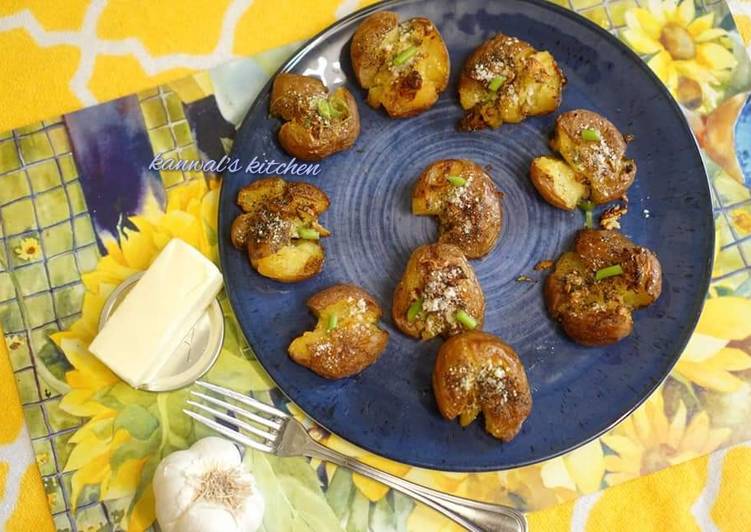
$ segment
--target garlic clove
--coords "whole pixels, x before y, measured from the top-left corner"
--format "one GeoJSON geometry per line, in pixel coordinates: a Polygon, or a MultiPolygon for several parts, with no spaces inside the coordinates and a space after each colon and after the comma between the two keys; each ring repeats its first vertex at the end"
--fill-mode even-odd
{"type": "Polygon", "coordinates": [[[155,512],[164,532],[170,532],[171,528],[170,524],[177,520],[188,508],[193,501],[195,493],[195,488],[189,479],[195,475],[191,471],[196,470],[196,461],[190,450],[173,452],[161,461],[155,472],[152,484],[158,492],[155,503],[155,512]]]}
{"type": "Polygon", "coordinates": [[[265,509],[265,501],[261,493],[253,481],[252,488],[252,495],[245,500],[244,503],[235,513],[238,529],[244,532],[253,532],[259,529],[262,523],[265,509]]]}
{"type": "Polygon", "coordinates": [[[190,450],[198,459],[212,463],[220,467],[234,467],[241,464],[242,458],[236,446],[228,440],[217,437],[207,437],[200,440],[192,446],[190,450]]]}
{"type": "Polygon", "coordinates": [[[181,532],[204,532],[208,531],[239,532],[249,532],[256,529],[245,529],[239,527],[234,516],[230,510],[217,506],[216,504],[204,503],[199,502],[192,506],[176,521],[174,530],[181,532]]]}

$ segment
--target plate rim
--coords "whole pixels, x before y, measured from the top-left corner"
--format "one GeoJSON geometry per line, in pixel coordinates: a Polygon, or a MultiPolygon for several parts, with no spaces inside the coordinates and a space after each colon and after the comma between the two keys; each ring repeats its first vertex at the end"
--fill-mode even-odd
{"type": "MultiPolygon", "coordinates": [[[[710,238],[706,240],[705,276],[698,284],[700,301],[693,317],[686,324],[685,333],[678,343],[680,347],[672,357],[665,373],[648,390],[642,397],[599,431],[566,448],[542,457],[501,465],[457,467],[444,465],[439,468],[434,464],[417,460],[409,461],[382,454],[370,444],[351,442],[339,434],[329,429],[326,424],[308,412],[292,399],[272,376],[267,366],[257,352],[245,331],[245,326],[237,319],[240,331],[259,363],[282,394],[308,417],[328,432],[367,452],[399,463],[431,470],[450,472],[481,472],[504,471],[537,464],[557,458],[580,448],[597,439],[618,425],[640,407],[667,380],[693,335],[703,310],[711,283],[716,239],[713,196],[711,184],[700,146],[680,106],[663,83],[640,56],[622,41],[608,31],[577,12],[558,5],[548,0],[514,0],[544,9],[551,10],[580,24],[612,43],[644,72],[667,101],[669,107],[678,118],[683,130],[692,140],[693,156],[700,164],[704,178],[702,182],[706,189],[708,222],[711,222],[710,238]]],[[[297,63],[326,38],[340,29],[377,11],[386,10],[391,7],[417,3],[426,0],[385,0],[355,11],[329,25],[308,40],[274,72],[260,90],[235,131],[239,134],[249,116],[266,103],[264,96],[270,89],[276,76],[291,71],[297,63]]],[[[218,233],[227,215],[222,207],[228,200],[224,181],[227,171],[222,176],[218,206],[218,233]]],[[[224,271],[222,267],[230,249],[228,239],[218,235],[218,241],[220,268],[224,271]]],[[[225,290],[235,316],[237,295],[225,277],[225,290]]],[[[238,147],[234,144],[229,157],[235,157],[238,147]]],[[[505,0],[493,0],[494,4],[505,0]]]]}

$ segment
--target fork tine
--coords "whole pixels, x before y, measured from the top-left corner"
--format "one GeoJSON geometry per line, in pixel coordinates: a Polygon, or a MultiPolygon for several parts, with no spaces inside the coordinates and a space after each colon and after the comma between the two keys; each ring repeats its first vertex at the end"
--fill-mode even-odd
{"type": "Polygon", "coordinates": [[[203,381],[196,381],[196,384],[236,400],[242,403],[272,415],[285,419],[289,417],[287,414],[276,408],[253,398],[239,393],[232,390],[203,381]]]}
{"type": "Polygon", "coordinates": [[[242,445],[253,448],[259,451],[273,454],[273,448],[267,445],[259,443],[236,431],[234,431],[216,422],[190,410],[184,409],[184,413],[198,422],[207,426],[230,439],[242,445]]]}
{"type": "Polygon", "coordinates": [[[203,393],[195,391],[190,391],[191,395],[199,397],[209,402],[227,409],[250,420],[268,427],[274,430],[279,430],[281,427],[281,423],[262,417],[250,412],[248,412],[234,405],[203,393]]]}
{"type": "Polygon", "coordinates": [[[194,401],[188,400],[187,404],[201,410],[250,432],[272,443],[276,440],[277,434],[268,433],[238,419],[216,410],[200,403],[194,401]]]}

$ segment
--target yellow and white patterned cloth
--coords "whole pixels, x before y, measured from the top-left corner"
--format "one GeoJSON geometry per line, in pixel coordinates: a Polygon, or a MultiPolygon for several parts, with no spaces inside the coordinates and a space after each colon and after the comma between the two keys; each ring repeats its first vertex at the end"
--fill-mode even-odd
{"type": "MultiPolygon", "coordinates": [[[[5,0],[0,3],[0,132],[173,80],[232,59],[300,41],[371,0],[165,0],[158,2],[138,0],[5,0]]],[[[640,478],[629,462],[643,463],[644,453],[676,438],[674,446],[699,454],[709,448],[715,435],[697,415],[688,425],[684,414],[665,419],[659,393],[641,411],[661,412],[662,416],[633,415],[606,444],[619,450],[618,457],[592,453],[587,446],[543,471],[541,478],[566,492],[586,491],[593,461],[622,460],[606,469],[637,479],[530,515],[531,530],[661,530],[746,530],[751,528],[751,449],[742,444],[640,478]]],[[[4,342],[0,334],[0,405],[4,408],[0,425],[0,531],[53,530],[45,495],[35,463],[4,342]]],[[[423,507],[418,507],[409,520],[411,530],[450,530],[454,527],[423,507]]],[[[751,41],[751,0],[729,0],[737,25],[747,44],[751,41]]],[[[586,10],[589,0],[575,0],[572,5],[581,7],[595,21],[599,15],[595,8],[586,10]]],[[[717,386],[729,385],[730,370],[717,374],[717,386]]],[[[379,487],[361,482],[366,495],[379,487]]],[[[686,376],[692,372],[690,366],[684,366],[686,376]]],[[[626,0],[624,6],[634,6],[634,1],[626,0]]],[[[727,338],[715,330],[711,335],[727,338]]]]}

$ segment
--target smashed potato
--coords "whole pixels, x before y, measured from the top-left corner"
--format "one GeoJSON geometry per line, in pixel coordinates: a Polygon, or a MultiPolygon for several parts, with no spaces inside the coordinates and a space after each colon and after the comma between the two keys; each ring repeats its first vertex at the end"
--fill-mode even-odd
{"type": "Polygon", "coordinates": [[[357,374],[375,362],[384,350],[388,341],[388,333],[377,326],[382,314],[381,308],[372,296],[357,286],[346,284],[339,284],[326,289],[316,294],[308,300],[307,304],[311,311],[319,320],[313,331],[306,332],[291,343],[287,350],[294,361],[310,369],[319,375],[329,379],[339,379],[357,374]]]}
{"type": "Polygon", "coordinates": [[[544,290],[546,305],[552,317],[561,323],[566,334],[578,343],[585,345],[604,345],[614,343],[629,335],[633,328],[632,311],[650,305],[660,296],[662,284],[662,272],[660,262],[653,252],[637,245],[618,231],[584,229],[577,235],[574,250],[564,253],[557,261],[554,270],[546,280],[544,290]]]}
{"type": "Polygon", "coordinates": [[[279,177],[271,177],[258,180],[240,190],[236,201],[244,213],[236,218],[231,227],[231,241],[236,248],[247,250],[251,265],[263,276],[283,282],[296,282],[312,277],[321,270],[326,254],[318,239],[329,236],[330,232],[318,223],[318,216],[329,208],[329,200],[325,193],[313,185],[299,182],[288,182],[279,177]]]}
{"type": "Polygon", "coordinates": [[[429,19],[420,17],[407,20],[399,23],[397,13],[382,10],[367,17],[359,26],[353,36],[351,46],[351,58],[354,72],[360,85],[368,91],[367,102],[374,108],[383,107],[391,117],[406,117],[416,115],[430,108],[438,99],[447,86],[450,68],[448,51],[438,30],[429,19]]]}
{"type": "Polygon", "coordinates": [[[636,173],[636,162],[625,157],[627,141],[617,128],[607,119],[591,111],[580,109],[561,114],[557,119],[555,130],[550,142],[551,148],[560,154],[561,158],[543,156],[533,160],[530,172],[531,181],[542,197],[552,205],[567,210],[573,210],[581,200],[589,199],[597,205],[622,198],[634,181],[636,173]]]}
{"type": "Polygon", "coordinates": [[[438,243],[419,247],[412,254],[408,262],[403,276],[395,290],[392,308],[392,317],[397,327],[407,335],[420,339],[427,340],[439,335],[450,336],[466,330],[481,328],[483,322],[485,306],[484,295],[473,270],[461,250],[454,245],[438,243]]]}
{"type": "Polygon", "coordinates": [[[494,437],[504,441],[510,441],[517,435],[531,411],[532,399],[524,367],[513,348],[497,337],[481,331],[468,331],[449,338],[438,351],[433,374],[433,391],[441,413],[448,421],[458,417],[462,426],[468,426],[482,411],[485,421],[485,430],[494,437]]]}
{"type": "Polygon", "coordinates": [[[350,148],[360,134],[360,120],[356,103],[351,93],[345,88],[341,87],[329,93],[320,80],[311,77],[288,73],[281,73],[274,80],[271,95],[270,113],[281,118],[284,122],[278,133],[278,139],[283,149],[291,155],[300,159],[312,161],[320,160],[336,152],[350,148]]]}
{"type": "Polygon", "coordinates": [[[458,246],[467,258],[479,258],[489,253],[495,246],[500,234],[502,219],[502,213],[500,201],[501,194],[490,177],[481,166],[472,161],[450,159],[435,162],[426,168],[418,179],[413,192],[412,201],[412,214],[437,216],[439,224],[439,242],[458,246]]]}
{"type": "Polygon", "coordinates": [[[505,123],[518,123],[530,116],[546,114],[556,110],[561,103],[562,93],[566,80],[552,55],[546,51],[538,51],[527,42],[502,34],[497,34],[475,49],[464,64],[459,81],[460,104],[465,111],[465,117],[460,121],[459,129],[467,131],[482,129],[487,127],[496,128],[505,123]]]}

